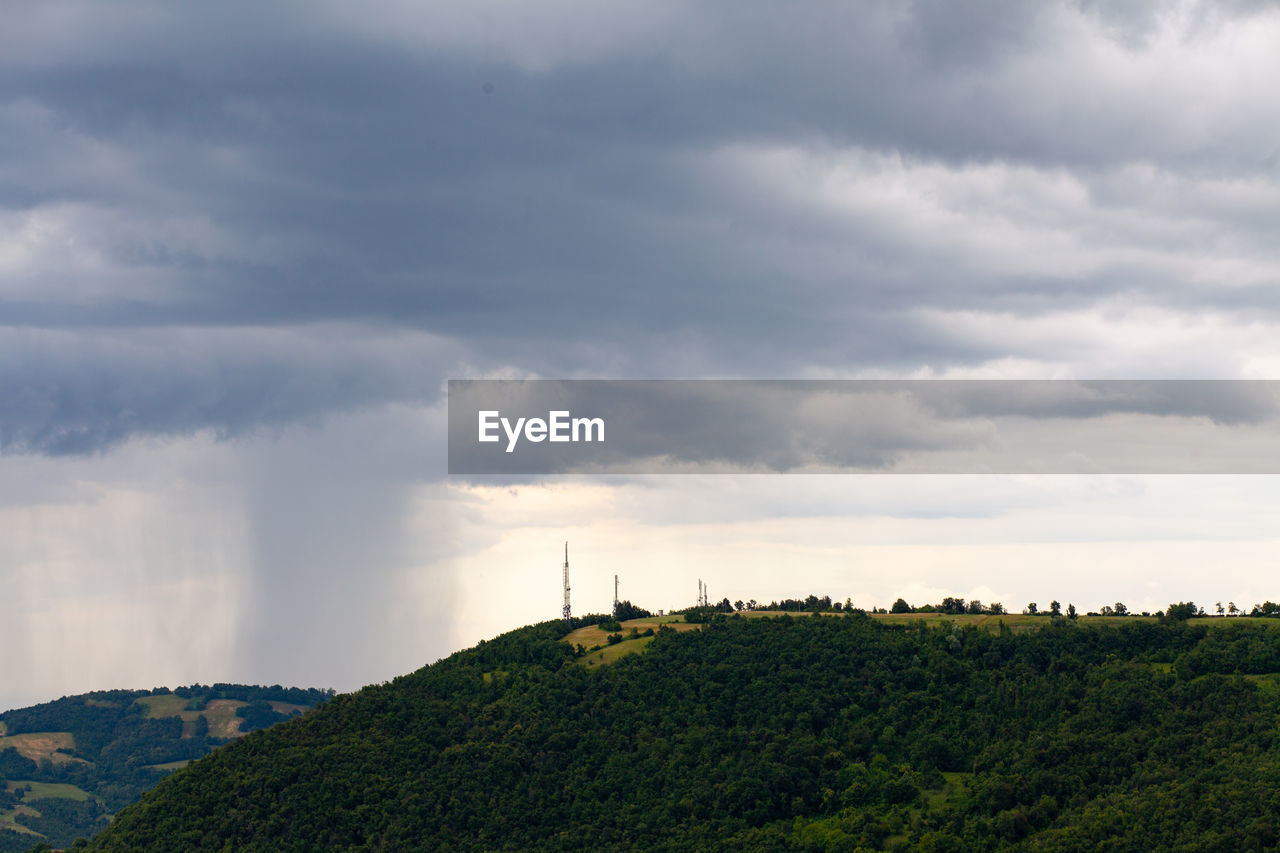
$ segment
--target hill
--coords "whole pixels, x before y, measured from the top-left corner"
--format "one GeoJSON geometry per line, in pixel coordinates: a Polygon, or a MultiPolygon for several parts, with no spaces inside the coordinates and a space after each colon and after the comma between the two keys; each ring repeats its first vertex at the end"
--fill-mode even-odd
{"type": "Polygon", "coordinates": [[[1264,620],[1217,620],[1217,624],[1119,619],[1082,624],[1061,618],[1015,632],[999,624],[891,624],[857,613],[836,617],[716,617],[696,631],[657,626],[652,638],[619,625],[605,648],[634,644],[637,652],[588,666],[586,644],[564,642],[562,624],[546,623],[517,630],[383,685],[337,697],[306,716],[242,738],[167,778],[83,847],[94,850],[789,850],[1261,850],[1276,845],[1280,795],[1280,631],[1264,620]]]}
{"type": "Polygon", "coordinates": [[[330,697],[333,691],[222,684],[196,686],[144,691],[119,690],[89,693],[0,714],[0,853],[28,850],[38,842],[61,848],[103,829],[111,813],[133,802],[170,772],[236,738],[294,716],[330,697]]]}

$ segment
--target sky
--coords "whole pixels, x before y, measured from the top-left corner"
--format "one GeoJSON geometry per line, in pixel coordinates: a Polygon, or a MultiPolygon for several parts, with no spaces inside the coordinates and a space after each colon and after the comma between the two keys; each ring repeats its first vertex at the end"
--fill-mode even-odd
{"type": "Polygon", "coordinates": [[[0,47],[0,708],[96,689],[236,681],[354,689],[416,668],[506,629],[559,615],[561,548],[569,540],[577,612],[608,610],[617,573],[623,596],[652,609],[691,605],[701,577],[713,598],[766,600],[815,592],[869,606],[958,595],[1020,608],[1032,600],[1157,610],[1172,601],[1256,603],[1280,596],[1274,584],[1280,490],[1273,476],[680,475],[490,479],[446,474],[446,380],[461,378],[703,378],[1280,379],[1280,86],[1280,9],[1266,2],[1023,3],[1012,0],[775,3],[302,1],[197,3],[6,0],[0,47]]]}

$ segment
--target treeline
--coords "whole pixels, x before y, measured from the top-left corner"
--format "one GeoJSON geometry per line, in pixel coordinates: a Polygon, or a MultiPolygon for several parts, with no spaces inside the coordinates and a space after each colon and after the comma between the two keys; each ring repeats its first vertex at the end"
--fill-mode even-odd
{"type": "MultiPolygon", "coordinates": [[[[196,699],[206,703],[212,700],[235,700],[247,702],[281,702],[311,707],[333,697],[336,692],[332,689],[302,688],[296,687],[243,685],[222,683],[203,685],[197,683],[189,686],[174,688],[171,693],[189,699],[196,699]]],[[[156,693],[169,692],[161,687],[156,693]]]]}
{"type": "MultiPolygon", "coordinates": [[[[865,612],[848,598],[842,603],[828,595],[819,596],[811,594],[803,599],[785,599],[764,604],[755,600],[730,602],[728,598],[707,607],[694,607],[672,612],[692,614],[700,617],[692,621],[703,621],[706,613],[728,613],[759,610],[803,613],[822,612],[865,612]]],[[[967,600],[957,597],[945,597],[939,604],[912,605],[900,596],[888,609],[871,606],[869,613],[940,613],[956,615],[1003,615],[1009,612],[1001,602],[984,603],[979,600],[967,600]]],[[[1090,611],[1082,615],[1098,617],[1139,615],[1181,619],[1214,615],[1232,617],[1247,614],[1232,601],[1225,606],[1218,601],[1211,612],[1189,601],[1170,605],[1167,611],[1134,613],[1122,602],[1102,606],[1096,611],[1090,611]]],[[[1032,615],[1064,616],[1073,619],[1081,615],[1072,602],[1064,608],[1055,599],[1043,610],[1036,601],[1030,603],[1020,612],[1032,615]]],[[[1280,618],[1280,604],[1268,601],[1260,605],[1254,605],[1247,615],[1255,617],[1280,618]]]]}
{"type": "Polygon", "coordinates": [[[620,622],[632,619],[647,618],[653,615],[650,611],[634,605],[628,600],[622,600],[617,603],[613,616],[615,620],[620,622]]]}
{"type": "Polygon", "coordinates": [[[812,594],[803,599],[785,599],[764,604],[754,599],[748,601],[738,600],[731,603],[727,597],[718,602],[704,607],[698,606],[671,611],[675,613],[705,612],[712,613],[728,613],[759,610],[806,613],[817,612],[852,612],[857,609],[849,598],[843,604],[827,595],[819,596],[812,594]]]}
{"type": "Polygon", "coordinates": [[[659,630],[646,651],[591,670],[577,663],[560,620],[512,632],[410,675],[326,702],[316,713],[242,739],[169,778],[85,847],[96,850],[342,849],[774,851],[855,850],[1265,850],[1280,842],[1280,689],[1280,629],[1248,622],[1046,620],[1043,629],[1017,633],[962,625],[888,624],[855,612],[844,618],[743,618],[719,612],[702,631],[659,630]]]}

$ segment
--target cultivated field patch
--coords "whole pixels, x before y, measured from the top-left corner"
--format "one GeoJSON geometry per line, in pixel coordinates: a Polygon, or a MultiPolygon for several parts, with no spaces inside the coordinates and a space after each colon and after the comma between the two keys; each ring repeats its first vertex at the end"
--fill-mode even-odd
{"type": "Polygon", "coordinates": [[[160,764],[145,765],[147,768],[164,772],[168,772],[183,768],[190,763],[193,759],[184,759],[160,764]]]}
{"type": "Polygon", "coordinates": [[[578,660],[581,665],[592,667],[609,664],[624,656],[642,651],[655,638],[651,636],[630,639],[611,645],[607,645],[597,651],[589,653],[578,660]]]}
{"type": "Polygon", "coordinates": [[[604,631],[597,625],[581,627],[569,633],[564,640],[572,645],[581,645],[586,649],[607,644],[610,633],[620,633],[626,638],[634,627],[641,633],[650,628],[656,631],[661,624],[679,631],[695,630],[702,627],[698,624],[685,623],[683,616],[675,616],[649,617],[623,621],[621,631],[617,632],[604,631]]]}
{"type": "MultiPolygon", "coordinates": [[[[161,718],[182,715],[188,700],[183,697],[173,694],[158,695],[139,697],[136,702],[145,707],[144,717],[155,718],[161,718]]],[[[189,712],[193,714],[198,714],[198,712],[189,712]]]]}
{"type": "Polygon", "coordinates": [[[40,817],[40,812],[28,806],[19,805],[14,808],[6,811],[0,811],[0,829],[10,830],[20,834],[33,836],[37,838],[44,838],[45,836],[23,825],[16,822],[15,818],[19,816],[40,817]]]}
{"type": "Polygon", "coordinates": [[[90,799],[89,793],[74,785],[66,784],[19,780],[10,780],[5,784],[9,791],[15,791],[19,789],[28,789],[24,795],[24,802],[31,802],[42,799],[58,798],[82,801],[90,799]]]}
{"type": "Polygon", "coordinates": [[[189,700],[173,694],[142,697],[136,701],[148,708],[145,717],[158,718],[177,716],[183,721],[183,737],[190,737],[194,734],[196,721],[202,716],[208,721],[209,735],[218,738],[234,738],[243,734],[240,730],[241,718],[236,715],[236,710],[248,704],[239,700],[216,699],[208,701],[203,710],[187,710],[186,706],[189,700]]]}
{"type": "Polygon", "coordinates": [[[209,724],[209,734],[214,737],[223,738],[233,738],[242,735],[240,728],[242,718],[236,716],[236,710],[248,704],[238,700],[219,700],[209,700],[203,713],[209,724]]]}
{"type": "Polygon", "coordinates": [[[38,733],[26,733],[0,737],[0,751],[11,747],[16,749],[21,756],[37,762],[47,760],[56,765],[78,762],[88,763],[81,759],[57,750],[75,748],[74,738],[70,732],[40,732],[38,733]]]}

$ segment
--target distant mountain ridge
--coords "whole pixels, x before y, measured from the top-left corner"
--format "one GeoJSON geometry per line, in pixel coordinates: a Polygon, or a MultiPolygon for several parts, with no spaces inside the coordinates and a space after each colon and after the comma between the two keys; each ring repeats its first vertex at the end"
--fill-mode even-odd
{"type": "Polygon", "coordinates": [[[333,690],[219,684],[170,689],[97,691],[0,713],[0,853],[28,850],[37,843],[63,848],[104,828],[110,814],[131,803],[172,771],[240,736],[290,718],[332,697],[333,690]]]}

